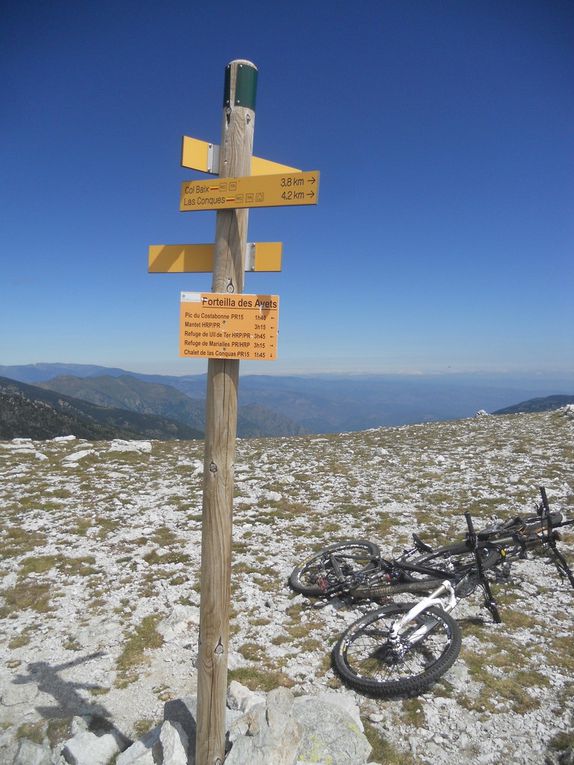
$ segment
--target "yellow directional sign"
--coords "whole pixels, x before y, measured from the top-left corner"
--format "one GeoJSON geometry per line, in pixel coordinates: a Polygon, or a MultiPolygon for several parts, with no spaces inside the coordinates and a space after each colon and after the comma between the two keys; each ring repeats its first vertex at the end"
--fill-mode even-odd
{"type": "Polygon", "coordinates": [[[218,174],[218,162],[215,161],[214,153],[214,144],[185,136],[183,136],[181,165],[187,168],[209,173],[218,174]]]}
{"type": "Polygon", "coordinates": [[[181,292],[180,309],[180,356],[184,357],[265,360],[275,360],[277,353],[279,296],[272,295],[181,292]]]}
{"type": "MultiPolygon", "coordinates": [[[[183,136],[181,165],[187,168],[218,175],[219,171],[219,145],[186,136],[183,136]]],[[[300,169],[257,157],[252,157],[251,164],[251,175],[259,175],[294,172],[300,172],[300,169]]]]}
{"type": "Polygon", "coordinates": [[[271,174],[301,172],[300,169],[278,163],[258,157],[252,155],[251,162],[251,176],[257,176],[271,174]]]}
{"type": "Polygon", "coordinates": [[[222,178],[218,180],[184,182],[181,187],[180,204],[180,211],[215,210],[260,207],[266,207],[316,204],[318,200],[319,171],[297,173],[288,173],[258,176],[250,176],[238,178],[222,178]]]}
{"type": "MultiPolygon", "coordinates": [[[[188,273],[209,272],[213,271],[214,244],[194,244],[192,245],[149,245],[148,264],[148,272],[153,273],[188,273]]],[[[245,271],[263,271],[272,272],[281,271],[282,243],[278,242],[264,242],[262,243],[247,243],[245,266],[245,271]]]]}

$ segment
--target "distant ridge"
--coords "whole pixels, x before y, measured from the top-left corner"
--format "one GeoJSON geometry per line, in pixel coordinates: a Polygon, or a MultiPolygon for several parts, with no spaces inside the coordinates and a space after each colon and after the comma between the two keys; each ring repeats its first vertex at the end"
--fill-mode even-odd
{"type": "MultiPolygon", "coordinates": [[[[192,397],[171,384],[165,384],[172,378],[165,378],[165,382],[149,381],[129,374],[80,377],[69,375],[58,376],[45,382],[39,382],[38,387],[81,399],[100,406],[115,407],[145,414],[156,414],[203,431],[205,418],[205,401],[199,398],[192,397]]],[[[238,433],[240,437],[250,437],[284,435],[299,435],[305,432],[303,428],[291,419],[266,407],[254,403],[239,407],[238,416],[238,433]]]]}
{"type": "Polygon", "coordinates": [[[25,438],[46,439],[67,435],[73,435],[91,440],[107,440],[115,438],[150,438],[163,440],[172,439],[200,439],[204,435],[198,430],[166,418],[153,415],[141,414],[121,409],[98,406],[85,401],[6,378],[0,376],[0,439],[25,438]]]}
{"type": "Polygon", "coordinates": [[[44,382],[37,382],[38,387],[86,401],[101,406],[125,409],[142,414],[154,414],[181,422],[202,431],[205,406],[203,401],[192,398],[170,386],[165,384],[145,382],[130,375],[124,374],[115,376],[106,374],[84,377],[69,375],[57,376],[44,382]]]}
{"type": "Polygon", "coordinates": [[[80,377],[90,377],[101,375],[117,376],[127,374],[126,370],[87,364],[47,363],[37,363],[22,365],[0,365],[0,376],[26,383],[33,384],[39,381],[44,381],[59,375],[72,375],[80,377]]]}
{"type": "Polygon", "coordinates": [[[530,413],[548,411],[554,410],[570,404],[574,404],[574,395],[553,395],[545,397],[533,398],[505,408],[494,411],[493,414],[497,415],[501,415],[519,413],[530,413]]]}
{"type": "MultiPolygon", "coordinates": [[[[544,375],[537,373],[513,373],[375,374],[250,374],[247,362],[242,369],[239,388],[238,434],[243,437],[352,432],[373,428],[472,417],[479,410],[494,412],[520,401],[549,396],[574,387],[574,373],[568,372],[544,375]]],[[[97,403],[105,403],[96,396],[111,396],[106,405],[156,413],[202,429],[205,404],[201,404],[201,420],[193,419],[188,399],[179,399],[183,413],[172,414],[168,411],[180,392],[197,404],[206,400],[206,374],[161,375],[140,373],[88,364],[43,363],[0,367],[0,375],[32,384],[46,381],[47,387],[60,386],[53,378],[71,377],[84,379],[74,384],[84,388],[83,393],[63,388],[62,393],[97,403]],[[153,389],[142,385],[137,392],[137,382],[170,387],[157,397],[153,389]],[[89,385],[98,386],[98,378],[107,378],[104,391],[87,392],[89,385]],[[112,403],[116,393],[125,399],[112,403]],[[168,389],[174,400],[169,402],[168,389]]]]}

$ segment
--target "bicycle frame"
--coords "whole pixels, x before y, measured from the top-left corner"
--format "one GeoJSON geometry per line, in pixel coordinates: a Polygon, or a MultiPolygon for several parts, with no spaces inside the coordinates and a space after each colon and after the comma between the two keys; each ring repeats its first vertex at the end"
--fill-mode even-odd
{"type": "Polygon", "coordinates": [[[378,550],[371,559],[370,565],[354,573],[346,564],[354,558],[336,550],[324,551],[319,564],[321,574],[315,579],[322,596],[346,595],[357,599],[389,597],[400,592],[426,592],[440,582],[449,581],[458,598],[465,597],[480,585],[484,593],[484,603],[496,622],[501,621],[496,601],[492,593],[487,572],[506,562],[507,573],[511,562],[517,557],[525,558],[528,549],[546,545],[560,574],[568,579],[574,588],[574,575],[556,546],[557,528],[573,524],[574,520],[564,521],[561,513],[551,513],[545,491],[541,486],[542,503],[536,507],[536,516],[524,518],[520,516],[491,528],[476,532],[470,513],[464,513],[468,529],[466,536],[463,540],[433,550],[420,539],[415,537],[415,546],[406,550],[398,558],[384,558],[378,550]]]}
{"type": "MultiPolygon", "coordinates": [[[[463,567],[456,569],[448,570],[445,565],[437,566],[412,562],[412,563],[404,558],[417,550],[408,550],[404,557],[390,560],[380,557],[380,571],[361,575],[364,579],[368,580],[370,576],[376,577],[382,574],[389,576],[389,584],[392,584],[393,574],[400,576],[401,574],[416,573],[437,579],[447,579],[457,583],[471,570],[476,570],[476,563],[468,563],[463,567]]],[[[428,556],[428,560],[441,557],[443,561],[450,562],[443,554],[444,547],[428,556]]],[[[477,548],[479,551],[495,547],[489,541],[478,542],[477,548]]],[[[474,550],[472,546],[465,546],[459,550],[453,547],[453,556],[462,552],[472,553],[474,550]]],[[[509,536],[508,541],[513,541],[509,536]]]]}
{"type": "MultiPolygon", "coordinates": [[[[399,645],[401,633],[409,623],[415,619],[421,613],[431,606],[437,606],[446,612],[452,611],[458,602],[458,601],[451,583],[447,579],[428,596],[417,603],[405,614],[398,620],[392,624],[389,634],[389,643],[399,645]],[[445,595],[449,596],[446,605],[441,597],[445,595]]],[[[411,646],[420,640],[432,630],[435,625],[427,623],[419,628],[409,637],[408,642],[411,646]]]]}

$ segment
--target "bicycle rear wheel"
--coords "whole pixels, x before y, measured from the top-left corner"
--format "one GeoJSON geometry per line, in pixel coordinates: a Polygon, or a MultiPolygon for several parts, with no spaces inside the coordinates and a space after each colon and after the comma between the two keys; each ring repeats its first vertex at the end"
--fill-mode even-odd
{"type": "Polygon", "coordinates": [[[310,596],[319,596],[327,594],[333,594],[344,589],[346,579],[363,572],[374,571],[378,566],[380,558],[380,551],[377,545],[366,540],[348,540],[328,546],[298,566],[294,568],[289,578],[289,584],[295,591],[310,596]]]}
{"type": "Polygon", "coordinates": [[[441,608],[431,606],[409,622],[401,634],[398,642],[393,643],[389,636],[392,624],[410,609],[412,604],[389,604],[389,605],[370,613],[358,620],[345,631],[335,646],[332,653],[335,668],[345,683],[358,690],[379,697],[407,696],[419,694],[431,685],[452,666],[461,649],[461,631],[455,620],[441,608]],[[408,641],[421,626],[430,630],[412,644],[408,641]]]}

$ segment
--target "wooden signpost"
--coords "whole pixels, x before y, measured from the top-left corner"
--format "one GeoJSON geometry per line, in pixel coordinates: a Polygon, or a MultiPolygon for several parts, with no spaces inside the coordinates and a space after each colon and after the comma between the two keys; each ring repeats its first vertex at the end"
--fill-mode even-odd
{"type": "Polygon", "coordinates": [[[219,175],[218,179],[184,182],[181,188],[180,211],[216,210],[215,244],[153,245],[149,247],[149,271],[153,273],[173,273],[213,271],[212,292],[181,292],[180,315],[180,356],[208,359],[203,487],[200,620],[197,671],[198,688],[195,765],[222,765],[225,754],[225,728],[231,575],[232,510],[237,419],[237,398],[240,360],[274,360],[277,354],[279,296],[275,295],[249,295],[243,293],[245,270],[279,271],[281,267],[281,243],[247,243],[248,208],[317,204],[320,173],[299,171],[294,168],[252,156],[254,130],[257,69],[250,61],[234,60],[226,67],[221,141],[219,146],[184,136],[181,164],[199,171],[219,175]]]}

